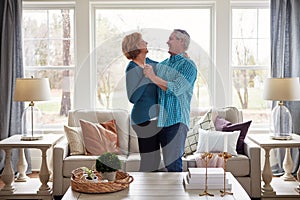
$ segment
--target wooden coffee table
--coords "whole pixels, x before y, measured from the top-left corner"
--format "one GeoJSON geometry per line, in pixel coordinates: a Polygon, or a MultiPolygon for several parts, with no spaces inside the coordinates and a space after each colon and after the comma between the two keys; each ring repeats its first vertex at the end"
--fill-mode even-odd
{"type": "Polygon", "coordinates": [[[232,189],[233,195],[227,195],[221,198],[219,190],[208,190],[209,193],[213,193],[215,195],[214,197],[202,196],[200,198],[199,193],[203,193],[203,190],[185,190],[183,183],[183,176],[186,175],[186,172],[179,173],[167,172],[152,173],[132,172],[127,172],[134,177],[134,181],[130,184],[129,188],[123,190],[118,192],[101,194],[90,194],[80,193],[73,191],[70,186],[61,200],[92,200],[96,199],[111,200],[123,200],[127,199],[142,200],[151,200],[155,199],[168,200],[186,200],[195,199],[199,200],[210,199],[235,200],[250,200],[250,198],[246,192],[239,183],[233,176],[231,173],[227,173],[226,175],[230,180],[232,184],[232,189]]]}

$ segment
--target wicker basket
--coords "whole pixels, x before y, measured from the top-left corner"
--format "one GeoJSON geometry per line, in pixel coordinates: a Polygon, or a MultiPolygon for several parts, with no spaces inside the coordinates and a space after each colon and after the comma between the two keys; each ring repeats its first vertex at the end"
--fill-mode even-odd
{"type": "Polygon", "coordinates": [[[71,186],[72,190],[83,193],[106,193],[119,191],[129,187],[129,184],[134,180],[132,176],[131,176],[127,173],[121,171],[117,171],[115,181],[101,182],[102,177],[100,173],[96,172],[95,173],[98,178],[101,181],[95,182],[90,182],[84,179],[83,180],[84,172],[81,168],[78,168],[72,171],[71,183],[71,186]]]}

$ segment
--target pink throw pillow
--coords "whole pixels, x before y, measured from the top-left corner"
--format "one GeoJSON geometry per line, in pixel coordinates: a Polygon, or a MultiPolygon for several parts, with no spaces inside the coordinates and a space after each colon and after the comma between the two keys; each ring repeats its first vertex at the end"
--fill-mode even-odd
{"type": "Polygon", "coordinates": [[[100,155],[106,152],[108,152],[119,153],[119,149],[117,143],[118,139],[117,134],[109,130],[104,128],[101,124],[89,122],[90,121],[80,120],[80,123],[82,131],[84,141],[87,154],[90,155],[100,155]]]}
{"type": "Polygon", "coordinates": [[[230,122],[225,119],[221,117],[217,116],[215,122],[214,121],[215,129],[218,131],[222,131],[225,126],[231,125],[231,122],[230,122]]]}

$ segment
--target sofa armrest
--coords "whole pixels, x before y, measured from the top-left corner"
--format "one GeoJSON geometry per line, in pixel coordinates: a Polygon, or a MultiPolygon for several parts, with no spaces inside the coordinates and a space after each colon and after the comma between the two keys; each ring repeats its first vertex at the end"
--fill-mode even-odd
{"type": "Polygon", "coordinates": [[[64,138],[55,145],[53,149],[53,195],[63,195],[63,160],[69,155],[69,151],[68,142],[66,138],[64,138]]]}
{"type": "Polygon", "coordinates": [[[246,138],[244,142],[244,148],[245,154],[250,160],[250,169],[251,187],[251,197],[260,198],[261,196],[261,148],[257,145],[248,139],[246,138]]]}

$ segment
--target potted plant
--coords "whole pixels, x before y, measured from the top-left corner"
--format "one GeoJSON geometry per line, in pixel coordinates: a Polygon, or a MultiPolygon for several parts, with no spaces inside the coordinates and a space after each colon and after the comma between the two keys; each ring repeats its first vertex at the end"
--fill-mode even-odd
{"type": "Polygon", "coordinates": [[[84,172],[84,176],[87,181],[89,181],[93,182],[97,181],[98,177],[96,175],[93,170],[86,167],[81,167],[81,168],[84,172]]]}
{"type": "Polygon", "coordinates": [[[116,172],[117,170],[121,169],[121,162],[116,154],[114,153],[107,152],[99,156],[96,160],[96,170],[101,173],[103,179],[107,179],[107,180],[111,181],[115,180],[116,172]]]}

